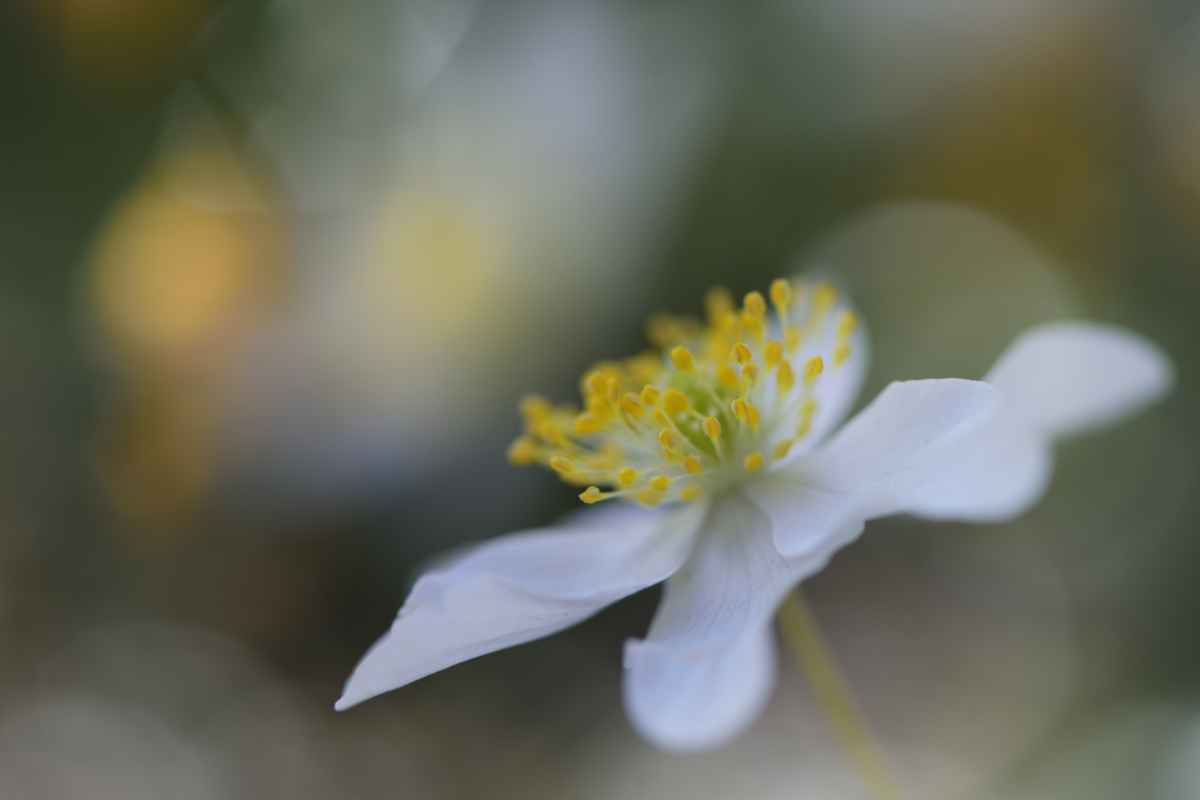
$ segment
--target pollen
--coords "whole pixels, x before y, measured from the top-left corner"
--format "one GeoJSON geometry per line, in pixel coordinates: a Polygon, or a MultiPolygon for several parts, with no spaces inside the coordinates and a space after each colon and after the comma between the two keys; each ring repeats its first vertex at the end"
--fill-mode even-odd
{"type": "Polygon", "coordinates": [[[648,506],[698,500],[758,478],[754,474],[807,446],[824,393],[835,391],[837,373],[858,356],[851,343],[860,321],[832,284],[779,279],[765,293],[749,292],[739,307],[727,290],[717,287],[705,295],[705,326],[685,317],[656,314],[646,328],[653,348],[625,359],[599,362],[585,372],[579,383],[580,402],[556,405],[540,395],[528,395],[519,402],[523,429],[507,450],[509,462],[521,466],[539,464],[551,469],[588,504],[615,498],[648,506]]]}

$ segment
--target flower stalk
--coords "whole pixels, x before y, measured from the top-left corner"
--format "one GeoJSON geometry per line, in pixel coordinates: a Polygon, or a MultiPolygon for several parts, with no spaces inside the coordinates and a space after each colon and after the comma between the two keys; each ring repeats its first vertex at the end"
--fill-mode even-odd
{"type": "Polygon", "coordinates": [[[779,627],[806,676],[837,738],[876,800],[904,800],[893,781],[867,727],[857,709],[813,614],[799,586],[783,600],[777,614],[779,627]]]}

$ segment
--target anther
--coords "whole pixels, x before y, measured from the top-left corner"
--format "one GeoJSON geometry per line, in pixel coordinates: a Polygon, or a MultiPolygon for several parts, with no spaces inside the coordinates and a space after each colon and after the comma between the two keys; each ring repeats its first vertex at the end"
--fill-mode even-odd
{"type": "Polygon", "coordinates": [[[744,296],[744,307],[747,312],[756,316],[761,316],[765,314],[766,310],[766,304],[762,294],[756,291],[753,291],[744,296]]]}
{"type": "Polygon", "coordinates": [[[777,443],[773,451],[773,459],[777,461],[786,457],[794,441],[788,438],[777,443]]]}
{"type": "Polygon", "coordinates": [[[767,341],[764,348],[764,363],[767,370],[769,370],[778,364],[782,360],[783,352],[783,347],[779,342],[771,341],[767,341]]]}
{"type": "Polygon", "coordinates": [[[539,420],[544,418],[549,414],[553,407],[549,401],[538,395],[528,395],[522,399],[519,406],[519,410],[523,418],[527,420],[539,420]]]}
{"type": "Polygon", "coordinates": [[[644,410],[639,402],[637,395],[628,393],[622,396],[620,403],[620,407],[626,414],[636,417],[644,413],[644,410]]]}
{"type": "Polygon", "coordinates": [[[705,496],[705,491],[699,484],[693,483],[685,487],[680,493],[681,499],[689,501],[699,499],[705,496]]]}
{"type": "Polygon", "coordinates": [[[613,377],[609,377],[607,387],[607,397],[610,403],[616,403],[619,401],[621,394],[621,387],[619,379],[613,377]]]}
{"type": "Polygon", "coordinates": [[[728,290],[722,286],[715,286],[706,292],[705,301],[706,313],[709,323],[715,326],[719,323],[724,315],[732,311],[733,307],[733,300],[728,290]]]}
{"type": "Polygon", "coordinates": [[[737,388],[739,380],[737,371],[726,362],[721,362],[716,369],[716,379],[722,385],[728,388],[737,388]]]}
{"type": "Polygon", "coordinates": [[[618,481],[624,485],[629,485],[640,475],[637,471],[630,467],[623,467],[618,473],[618,481]]]}
{"type": "Polygon", "coordinates": [[[785,343],[789,354],[794,353],[801,341],[801,329],[793,325],[788,325],[785,329],[785,343]]]}
{"type": "Polygon", "coordinates": [[[795,380],[794,372],[789,361],[784,360],[779,363],[776,373],[776,382],[780,391],[785,393],[793,387],[795,380]]]}
{"type": "Polygon", "coordinates": [[[659,436],[659,442],[669,460],[676,461],[683,460],[683,454],[679,438],[673,431],[664,429],[659,436]]]}
{"type": "Polygon", "coordinates": [[[743,367],[742,373],[748,381],[751,387],[755,386],[760,373],[760,369],[757,365],[749,364],[743,367]]]}
{"type": "Polygon", "coordinates": [[[746,404],[746,421],[752,428],[756,428],[760,421],[760,413],[757,407],[751,404],[746,404]]]}
{"type": "Polygon", "coordinates": [[[593,414],[589,412],[584,412],[575,417],[573,428],[576,432],[583,435],[589,435],[597,433],[602,428],[602,422],[593,414]]]}
{"type": "Polygon", "coordinates": [[[697,457],[693,455],[689,455],[684,461],[684,467],[689,474],[698,474],[703,471],[703,465],[697,457]]]}
{"type": "Polygon", "coordinates": [[[854,332],[858,324],[858,317],[855,312],[848,310],[844,310],[839,316],[836,327],[838,335],[844,337],[848,336],[854,332]]]}
{"type": "Polygon", "coordinates": [[[731,409],[735,417],[740,421],[745,421],[747,417],[747,405],[743,398],[736,398],[731,404],[731,409]]]}
{"type": "Polygon", "coordinates": [[[528,466],[537,462],[541,453],[541,449],[535,440],[528,436],[522,436],[514,440],[508,449],[507,453],[508,461],[517,466],[528,466]]]}
{"type": "Polygon", "coordinates": [[[641,401],[645,406],[653,407],[658,405],[660,397],[660,392],[652,386],[647,384],[643,389],[640,396],[641,401]]]}
{"type": "Polygon", "coordinates": [[[670,419],[664,414],[662,409],[658,408],[655,408],[651,415],[654,420],[665,427],[669,427],[672,423],[670,419]]]}
{"type": "Polygon", "coordinates": [[[636,495],[636,500],[643,505],[653,508],[660,502],[662,498],[660,494],[653,491],[646,490],[641,492],[636,495]]]}
{"type": "Polygon", "coordinates": [[[823,359],[819,356],[815,356],[806,362],[804,370],[806,384],[810,384],[823,372],[824,366],[823,359]]]}
{"type": "Polygon", "coordinates": [[[537,425],[535,433],[545,442],[552,445],[559,446],[566,443],[566,438],[560,429],[552,422],[547,420],[541,422],[537,425]]]}
{"type": "Polygon", "coordinates": [[[603,494],[599,488],[595,486],[591,486],[578,496],[582,501],[588,504],[593,504],[603,498],[603,494]]]}
{"type": "Polygon", "coordinates": [[[602,396],[606,394],[608,386],[608,377],[598,370],[589,374],[586,381],[591,393],[602,396]]]}
{"type": "Polygon", "coordinates": [[[688,409],[690,405],[688,398],[683,392],[675,389],[667,389],[662,395],[662,407],[667,414],[672,417],[688,409]]]}
{"type": "Polygon", "coordinates": [[[586,404],[588,413],[595,417],[599,422],[603,422],[613,417],[613,412],[609,403],[601,397],[593,396],[588,399],[586,404]]]}
{"type": "Polygon", "coordinates": [[[573,472],[578,468],[568,459],[561,456],[554,456],[549,462],[551,467],[556,471],[560,473],[569,473],[573,472]]]}
{"type": "Polygon", "coordinates": [[[740,366],[744,366],[752,361],[752,354],[750,350],[744,343],[738,342],[732,349],[730,357],[740,366]]]}
{"type": "Polygon", "coordinates": [[[840,366],[848,360],[852,352],[851,347],[848,341],[842,340],[835,345],[833,355],[835,366],[840,366]]]}
{"type": "MultiPolygon", "coordinates": [[[[788,280],[780,278],[773,281],[770,287],[769,292],[772,302],[777,308],[785,310],[791,301],[792,295],[791,283],[788,280]]],[[[784,316],[782,310],[780,316],[784,316]]]]}
{"type": "Polygon", "coordinates": [[[815,287],[813,295],[813,301],[814,311],[818,317],[822,315],[826,312],[833,306],[837,299],[838,294],[837,289],[833,284],[826,282],[822,282],[815,287]]]}
{"type": "Polygon", "coordinates": [[[744,459],[744,467],[747,472],[751,473],[765,466],[763,458],[759,452],[755,451],[744,459]]]}
{"type": "Polygon", "coordinates": [[[704,434],[711,439],[715,439],[719,437],[721,433],[721,427],[719,422],[714,416],[708,416],[703,421],[702,425],[704,434]]]}
{"type": "Polygon", "coordinates": [[[651,480],[650,484],[653,489],[660,492],[664,492],[670,487],[670,479],[664,475],[660,475],[651,480]]]}
{"type": "Polygon", "coordinates": [[[671,360],[675,367],[681,371],[691,371],[694,366],[694,357],[689,349],[681,345],[674,348],[670,354],[671,360]]]}

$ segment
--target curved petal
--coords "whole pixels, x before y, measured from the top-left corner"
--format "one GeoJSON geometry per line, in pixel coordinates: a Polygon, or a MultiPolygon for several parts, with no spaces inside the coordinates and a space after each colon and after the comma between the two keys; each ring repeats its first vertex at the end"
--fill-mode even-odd
{"type": "Polygon", "coordinates": [[[684,562],[706,509],[701,502],[666,512],[651,512],[625,504],[579,514],[573,524],[508,535],[485,543],[447,567],[420,577],[391,628],[360,661],[335,707],[340,710],[470,658],[554,633],[587,618],[604,606],[667,578],[684,562]]]}
{"type": "Polygon", "coordinates": [[[1143,337],[1118,327],[1071,320],[1039,326],[1022,333],[1003,353],[984,380],[1004,392],[1008,400],[1039,431],[1051,437],[1061,437],[1118,420],[1165,396],[1173,382],[1173,370],[1169,359],[1158,346],[1143,337]]]}
{"type": "Polygon", "coordinates": [[[689,559],[667,582],[665,596],[645,640],[628,640],[625,650],[624,706],[632,725],[647,740],[668,751],[690,752],[715,748],[735,737],[759,715],[769,698],[774,682],[776,662],[771,620],[780,601],[794,584],[823,566],[813,559],[785,559],[773,548],[768,518],[739,492],[730,492],[715,500],[689,559]]]}
{"type": "Polygon", "coordinates": [[[972,452],[968,436],[998,406],[999,392],[982,382],[947,379],[892,383],[815,454],[749,484],[745,491],[769,516],[776,548],[788,557],[824,558],[859,534],[866,519],[909,511],[932,498],[939,498],[956,479],[960,462],[972,452]]]}

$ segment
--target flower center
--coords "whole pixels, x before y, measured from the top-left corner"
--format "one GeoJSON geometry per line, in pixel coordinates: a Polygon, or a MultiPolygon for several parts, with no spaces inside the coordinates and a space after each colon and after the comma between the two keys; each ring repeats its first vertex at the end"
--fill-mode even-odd
{"type": "Polygon", "coordinates": [[[748,475],[786,458],[793,447],[807,438],[820,401],[819,381],[828,360],[838,370],[851,356],[850,336],[858,325],[857,315],[843,305],[833,284],[773,281],[768,295],[775,314],[768,314],[767,300],[758,291],[747,294],[739,310],[725,288],[713,288],[706,297],[707,324],[703,327],[693,319],[655,315],[647,329],[654,348],[618,362],[601,362],[581,379],[582,408],[553,404],[539,396],[527,396],[520,405],[526,431],[509,447],[508,459],[516,465],[545,464],[569,484],[588,487],[579,497],[586,503],[618,497],[652,507],[664,502],[694,500],[744,480],[748,475]]]}

